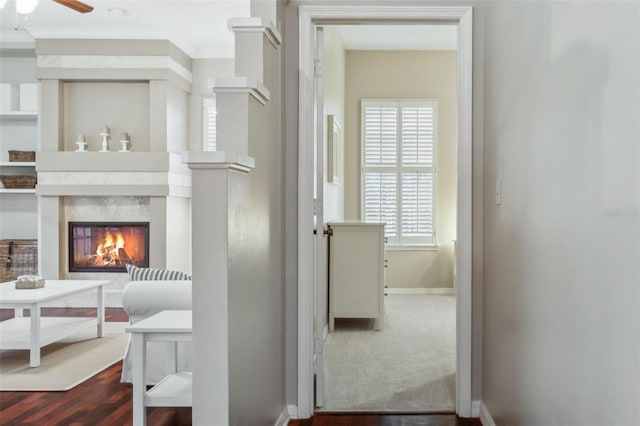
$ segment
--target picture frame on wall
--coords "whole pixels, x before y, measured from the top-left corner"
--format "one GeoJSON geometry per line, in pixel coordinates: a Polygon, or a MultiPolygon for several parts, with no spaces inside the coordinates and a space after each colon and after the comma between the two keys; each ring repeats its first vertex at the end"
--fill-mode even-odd
{"type": "Polygon", "coordinates": [[[331,114],[327,116],[327,157],[328,161],[327,168],[327,174],[328,182],[336,184],[343,184],[344,168],[344,150],[342,126],[340,124],[336,119],[335,116],[331,114]]]}

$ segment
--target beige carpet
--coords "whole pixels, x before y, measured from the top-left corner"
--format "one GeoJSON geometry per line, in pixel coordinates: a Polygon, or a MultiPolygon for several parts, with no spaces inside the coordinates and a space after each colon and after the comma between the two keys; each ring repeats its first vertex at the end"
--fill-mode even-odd
{"type": "Polygon", "coordinates": [[[370,320],[336,320],[336,328],[325,341],[325,404],[321,411],[378,411],[401,412],[455,412],[455,296],[439,295],[411,295],[391,294],[385,298],[385,331],[374,331],[370,320]]]}
{"type": "Polygon", "coordinates": [[[96,338],[95,328],[91,327],[59,341],[46,346],[41,349],[41,367],[29,368],[29,350],[6,350],[0,352],[0,391],[61,391],[68,390],[79,384],[122,359],[129,335],[124,331],[129,323],[121,322],[106,322],[103,338],[96,338]]]}

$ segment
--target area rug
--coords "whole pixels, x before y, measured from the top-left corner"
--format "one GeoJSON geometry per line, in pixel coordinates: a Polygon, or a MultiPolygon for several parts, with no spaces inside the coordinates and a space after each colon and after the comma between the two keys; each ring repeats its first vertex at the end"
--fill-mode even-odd
{"type": "Polygon", "coordinates": [[[383,331],[375,331],[372,327],[372,320],[336,320],[336,330],[329,334],[325,342],[324,354],[325,378],[325,404],[320,411],[455,412],[455,296],[443,295],[410,295],[390,294],[385,299],[385,327],[383,331]]]}
{"type": "Polygon", "coordinates": [[[29,368],[29,350],[6,350],[0,352],[0,391],[63,391],[68,390],[81,383],[122,359],[129,335],[124,330],[129,324],[125,322],[106,322],[103,338],[96,338],[95,327],[90,327],[64,339],[41,348],[41,366],[34,368],[29,368]]]}

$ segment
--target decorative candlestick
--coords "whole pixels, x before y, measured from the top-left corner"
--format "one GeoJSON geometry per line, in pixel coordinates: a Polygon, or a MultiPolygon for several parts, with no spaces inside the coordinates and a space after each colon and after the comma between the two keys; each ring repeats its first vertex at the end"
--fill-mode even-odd
{"type": "Polygon", "coordinates": [[[102,133],[100,133],[100,135],[102,139],[100,152],[109,152],[109,140],[111,139],[110,130],[108,126],[104,126],[102,133]]]}
{"type": "Polygon", "coordinates": [[[76,152],[87,152],[87,145],[85,137],[83,134],[78,134],[78,137],[76,142],[75,142],[77,147],[76,152]]]}
{"type": "Polygon", "coordinates": [[[131,145],[130,138],[129,134],[126,132],[122,132],[121,134],[121,138],[120,142],[121,144],[121,148],[119,152],[130,152],[131,145]]]}

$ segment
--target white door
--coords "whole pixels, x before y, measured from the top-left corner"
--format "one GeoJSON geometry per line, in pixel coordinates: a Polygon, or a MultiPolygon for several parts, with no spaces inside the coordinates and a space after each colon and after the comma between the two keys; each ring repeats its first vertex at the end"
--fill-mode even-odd
{"type": "Polygon", "coordinates": [[[324,232],[325,227],[323,211],[324,183],[324,133],[325,125],[324,114],[322,64],[324,44],[323,39],[323,27],[317,27],[316,34],[314,75],[315,79],[315,101],[314,105],[315,113],[315,195],[314,200],[315,248],[314,300],[315,298],[314,335],[315,375],[315,406],[321,408],[324,404],[324,356],[323,352],[324,330],[327,313],[327,238],[324,232]]]}

